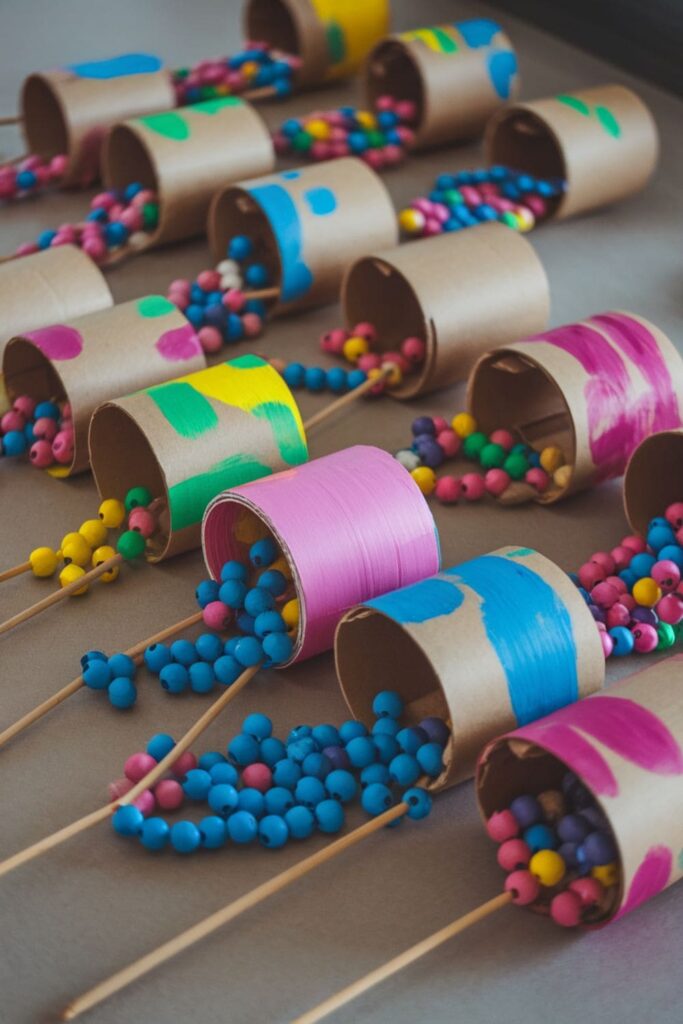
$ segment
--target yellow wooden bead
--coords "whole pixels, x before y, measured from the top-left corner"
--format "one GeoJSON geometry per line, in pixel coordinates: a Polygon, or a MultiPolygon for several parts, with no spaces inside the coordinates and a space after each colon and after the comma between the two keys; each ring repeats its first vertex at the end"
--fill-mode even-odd
{"type": "MultiPolygon", "coordinates": [[[[59,575],[59,580],[60,584],[63,588],[76,581],[81,577],[85,575],[85,569],[74,563],[70,563],[63,568],[59,575]]],[[[86,593],[88,589],[88,584],[85,584],[84,586],[74,591],[72,596],[78,596],[86,593]]]]}
{"type": "Polygon", "coordinates": [[[656,581],[651,577],[644,577],[637,581],[633,586],[632,591],[632,595],[638,605],[652,608],[658,603],[662,596],[662,592],[656,581]]]}
{"type": "Polygon", "coordinates": [[[350,362],[355,363],[363,355],[367,354],[369,350],[369,345],[366,339],[358,336],[352,336],[343,344],[343,356],[350,362]]]}
{"type": "Polygon", "coordinates": [[[29,559],[31,570],[36,577],[45,578],[52,576],[56,570],[59,562],[59,555],[52,549],[48,547],[40,547],[33,550],[30,554],[29,559]]]}
{"type": "Polygon", "coordinates": [[[593,867],[591,871],[591,876],[600,882],[603,887],[608,888],[611,886],[616,885],[619,880],[619,871],[617,862],[608,863],[610,864],[593,867]]]}
{"type": "Polygon", "coordinates": [[[535,226],[535,218],[532,212],[526,208],[518,208],[514,213],[520,232],[524,233],[530,231],[535,226]]]}
{"type": "Polygon", "coordinates": [[[255,60],[243,63],[240,70],[246,78],[250,79],[256,76],[260,70],[260,66],[255,60]]]}
{"type": "Polygon", "coordinates": [[[543,886],[552,887],[558,884],[567,872],[565,862],[560,854],[553,850],[540,850],[532,856],[529,862],[529,870],[543,886]]]}
{"type": "Polygon", "coordinates": [[[541,466],[547,473],[552,474],[563,464],[564,460],[562,451],[556,446],[548,446],[543,448],[540,454],[540,462],[541,466]]]}
{"type": "Polygon", "coordinates": [[[377,124],[376,118],[371,112],[361,110],[356,112],[356,121],[363,127],[371,130],[375,128],[377,124]]]}
{"type": "Polygon", "coordinates": [[[436,475],[431,468],[424,466],[420,466],[415,469],[410,474],[415,481],[422,493],[426,496],[430,495],[434,491],[436,484],[436,475]]]}
{"type": "Polygon", "coordinates": [[[403,374],[400,366],[395,363],[383,363],[381,366],[381,371],[391,370],[385,378],[388,387],[392,388],[400,386],[403,380],[403,374]]]}
{"type": "Polygon", "coordinates": [[[79,566],[85,566],[89,564],[92,556],[92,548],[81,534],[77,532],[73,532],[66,535],[63,539],[61,545],[62,557],[65,563],[73,563],[79,566]]]}
{"type": "Polygon", "coordinates": [[[101,504],[98,511],[99,517],[105,527],[116,529],[123,523],[126,515],[126,511],[123,502],[113,499],[106,499],[101,504]]]}
{"type": "Polygon", "coordinates": [[[299,603],[298,599],[292,599],[284,604],[281,611],[282,617],[285,623],[290,629],[294,629],[298,628],[299,622],[299,603]]]}
{"type": "Polygon", "coordinates": [[[292,573],[290,567],[285,556],[281,555],[269,566],[269,570],[276,570],[282,573],[288,581],[292,579],[292,573]]]}
{"type": "Polygon", "coordinates": [[[330,136],[331,132],[331,128],[329,124],[321,119],[312,119],[305,123],[305,129],[315,140],[327,140],[330,136]]]}
{"type": "Polygon", "coordinates": [[[248,510],[244,510],[238,517],[233,532],[235,539],[241,543],[250,545],[268,535],[267,529],[261,520],[248,510]]]}
{"type": "Polygon", "coordinates": [[[411,234],[419,233],[424,226],[425,222],[424,214],[419,211],[409,207],[401,211],[398,218],[400,227],[404,232],[411,234]]]}
{"type": "MultiPolygon", "coordinates": [[[[117,552],[112,546],[104,545],[99,547],[93,552],[91,564],[93,568],[114,557],[117,552]]],[[[99,578],[102,582],[107,583],[115,581],[119,577],[120,566],[116,565],[102,574],[99,578]]]]}
{"type": "Polygon", "coordinates": [[[459,437],[463,439],[469,436],[477,431],[477,423],[473,416],[468,413],[464,412],[456,415],[453,419],[451,423],[452,428],[459,437]]]}
{"type": "Polygon", "coordinates": [[[569,484],[571,480],[573,469],[573,467],[565,464],[559,467],[553,474],[553,480],[556,486],[562,489],[566,488],[569,484]]]}
{"type": "Polygon", "coordinates": [[[107,539],[107,529],[103,522],[99,519],[89,519],[80,525],[78,532],[86,541],[92,549],[94,549],[105,543],[107,539]]]}

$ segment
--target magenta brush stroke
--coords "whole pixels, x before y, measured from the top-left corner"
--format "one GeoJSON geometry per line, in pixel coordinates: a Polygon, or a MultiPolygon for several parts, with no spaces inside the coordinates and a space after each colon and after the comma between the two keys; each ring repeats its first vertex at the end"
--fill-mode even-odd
{"type": "Polygon", "coordinates": [[[187,324],[170,330],[161,335],[155,344],[157,350],[164,360],[171,362],[183,362],[191,360],[202,353],[201,342],[191,326],[187,324]]]}
{"type": "Polygon", "coordinates": [[[673,864],[673,855],[671,850],[663,844],[650,848],[632,878],[628,893],[613,920],[617,920],[657,895],[667,887],[671,875],[673,864]]]}
{"type": "Polygon", "coordinates": [[[83,340],[79,331],[72,327],[60,324],[56,324],[31,332],[27,332],[24,336],[33,342],[47,358],[53,361],[69,361],[78,357],[83,349],[83,340]]]}
{"type": "Polygon", "coordinates": [[[596,795],[614,797],[619,794],[619,784],[610,767],[600,752],[580,733],[576,729],[560,720],[562,710],[537,723],[533,723],[513,733],[514,738],[521,738],[538,745],[558,758],[581,778],[596,795]]]}

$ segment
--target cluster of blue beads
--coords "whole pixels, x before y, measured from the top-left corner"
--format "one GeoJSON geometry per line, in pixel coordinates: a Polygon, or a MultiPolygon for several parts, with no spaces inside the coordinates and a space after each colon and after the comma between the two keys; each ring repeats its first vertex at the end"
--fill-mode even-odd
{"type": "Polygon", "coordinates": [[[91,650],[81,657],[82,678],[85,685],[91,689],[101,691],[106,690],[109,700],[113,707],[122,710],[127,710],[135,704],[137,697],[137,690],[135,683],[137,668],[136,662],[126,653],[117,653],[109,657],[103,651],[91,650]]]}
{"type": "Polygon", "coordinates": [[[334,394],[341,395],[356,388],[367,381],[367,374],[363,370],[356,368],[348,371],[341,367],[334,367],[327,370],[320,367],[305,367],[302,363],[293,362],[288,364],[282,372],[284,380],[292,390],[303,388],[313,393],[320,393],[328,390],[334,394]]]}
{"type": "MultiPolygon", "coordinates": [[[[224,343],[234,344],[244,339],[245,330],[239,311],[231,311],[224,303],[225,290],[206,290],[195,280],[190,286],[189,303],[183,310],[184,314],[197,331],[206,325],[220,330],[224,343]]],[[[228,258],[239,264],[243,286],[252,289],[263,289],[271,284],[270,275],[265,265],[252,259],[253,253],[253,241],[246,236],[233,236],[227,248],[228,258]]],[[[245,301],[241,307],[240,312],[256,314],[263,321],[267,318],[267,307],[261,299],[252,298],[245,301]]]]}
{"type": "MultiPolygon", "coordinates": [[[[137,836],[144,847],[155,851],[170,845],[176,852],[187,854],[202,849],[217,849],[229,842],[242,846],[257,841],[267,849],[279,849],[291,839],[306,839],[314,833],[337,834],[345,824],[345,807],[358,798],[363,810],[371,817],[378,816],[402,800],[408,805],[407,816],[418,821],[430,813],[432,802],[428,791],[414,785],[421,776],[437,777],[443,769],[443,753],[450,731],[439,718],[428,718],[415,727],[400,726],[403,704],[399,694],[388,691],[377,694],[373,706],[377,718],[370,733],[360,721],[348,720],[338,728],[331,724],[301,725],[292,730],[284,742],[273,735],[273,723],[262,713],[249,714],[240,731],[227,745],[227,756],[217,751],[202,755],[196,768],[187,772],[182,784],[187,798],[199,802],[206,801],[211,813],[197,824],[182,820],[170,825],[161,817],[146,818],[133,804],[120,807],[113,816],[113,827],[120,835],[137,836]],[[266,791],[239,784],[245,768],[257,764],[268,766],[272,783],[266,791]]],[[[154,736],[146,751],[159,762],[173,747],[172,737],[154,736]]]]}

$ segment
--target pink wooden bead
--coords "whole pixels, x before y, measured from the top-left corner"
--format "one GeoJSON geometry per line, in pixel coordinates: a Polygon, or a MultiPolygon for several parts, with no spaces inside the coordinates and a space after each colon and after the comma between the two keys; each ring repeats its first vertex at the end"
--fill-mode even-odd
{"type": "Polygon", "coordinates": [[[310,153],[313,159],[322,161],[330,159],[333,155],[334,149],[334,145],[325,140],[315,140],[311,146],[310,153]]]}
{"type": "Polygon", "coordinates": [[[478,190],[475,187],[464,185],[459,190],[466,204],[475,206],[481,204],[481,196],[478,190]]]}
{"type": "Polygon", "coordinates": [[[26,242],[19,245],[16,251],[17,255],[20,256],[30,255],[39,251],[39,248],[37,244],[32,242],[26,242]]]}
{"type": "Polygon", "coordinates": [[[607,576],[614,574],[616,566],[612,555],[602,550],[591,555],[589,559],[590,562],[594,562],[599,565],[604,569],[607,576]]]}
{"type": "Polygon", "coordinates": [[[649,653],[656,649],[658,642],[658,635],[657,631],[653,626],[646,623],[639,623],[630,630],[634,638],[634,648],[639,653],[649,653]]]}
{"type": "Polygon", "coordinates": [[[68,464],[72,461],[74,452],[73,440],[73,431],[60,430],[53,439],[52,444],[52,454],[57,462],[64,465],[68,464]]]}
{"type": "Polygon", "coordinates": [[[189,297],[191,286],[189,279],[174,279],[169,286],[169,291],[176,291],[185,293],[189,297]]]}
{"type": "Polygon", "coordinates": [[[139,533],[146,539],[150,537],[155,533],[157,526],[157,522],[156,518],[147,508],[137,507],[130,511],[128,519],[128,528],[139,533]]]}
{"type": "Polygon", "coordinates": [[[367,150],[362,154],[362,158],[369,166],[375,170],[380,169],[383,164],[383,157],[379,150],[367,150]]]}
{"type": "Polygon", "coordinates": [[[461,445],[461,438],[452,429],[448,428],[439,431],[436,438],[438,443],[443,450],[446,457],[451,458],[455,457],[460,449],[461,445]]]}
{"type": "Polygon", "coordinates": [[[513,894],[513,902],[517,905],[527,905],[533,903],[538,897],[540,889],[539,881],[527,870],[519,870],[513,872],[507,876],[504,886],[505,891],[513,894]]]}
{"type": "Polygon", "coordinates": [[[439,416],[432,417],[432,421],[435,433],[437,435],[445,431],[450,429],[450,422],[443,417],[439,416]]]}
{"type": "Polygon", "coordinates": [[[672,527],[676,530],[680,529],[683,525],[683,502],[674,502],[667,507],[665,513],[665,517],[672,527]]]}
{"type": "Polygon", "coordinates": [[[461,479],[464,499],[468,501],[476,501],[481,499],[486,491],[486,487],[484,477],[476,473],[465,473],[461,479]]]}
{"type": "Polygon", "coordinates": [[[400,346],[401,354],[413,365],[419,365],[424,362],[426,351],[426,346],[424,341],[417,337],[412,336],[405,339],[400,346]]]}
{"type": "Polygon", "coordinates": [[[66,172],[68,165],[68,159],[66,155],[58,154],[52,158],[49,165],[51,173],[54,177],[60,177],[66,172]]]}
{"type": "Polygon", "coordinates": [[[157,762],[153,757],[145,752],[137,752],[130,756],[126,761],[124,765],[124,775],[133,783],[137,783],[146,775],[156,767],[157,762]]]}
{"type": "Polygon", "coordinates": [[[240,313],[244,307],[246,302],[247,301],[243,292],[238,289],[229,289],[225,293],[222,300],[222,305],[231,312],[236,313],[240,313]]]}
{"type": "Polygon", "coordinates": [[[510,451],[515,443],[514,435],[509,431],[505,429],[497,429],[490,435],[490,443],[498,444],[506,450],[504,451],[510,451]]]}
{"type": "Polygon", "coordinates": [[[92,210],[98,209],[99,208],[107,210],[111,209],[115,205],[116,201],[114,196],[107,192],[103,192],[96,195],[91,201],[90,206],[92,210]]]}
{"type": "Polygon", "coordinates": [[[23,431],[26,424],[26,418],[21,412],[12,409],[3,414],[0,420],[0,430],[4,433],[11,431],[23,431]]]}
{"type": "Polygon", "coordinates": [[[114,801],[119,799],[133,788],[133,783],[127,778],[123,777],[108,784],[108,793],[110,801],[114,801]]]}
{"type": "Polygon", "coordinates": [[[55,459],[53,455],[51,442],[45,440],[37,440],[31,446],[29,456],[32,465],[38,468],[44,469],[54,464],[55,459]]]}
{"type": "Polygon", "coordinates": [[[155,796],[152,790],[146,789],[137,797],[132,801],[133,805],[137,807],[146,818],[153,813],[156,807],[156,801],[155,796]]]}
{"type": "Polygon", "coordinates": [[[681,575],[677,564],[670,560],[665,559],[655,563],[650,573],[651,577],[656,581],[664,593],[670,593],[676,590],[681,580],[681,575]]]}
{"type": "Polygon", "coordinates": [[[107,250],[105,243],[99,238],[92,237],[85,240],[82,245],[83,252],[96,262],[98,262],[102,260],[106,254],[107,250]]]}
{"type": "Polygon", "coordinates": [[[676,535],[676,540],[679,545],[683,546],[683,526],[677,530],[676,535]]]}
{"type": "Polygon", "coordinates": [[[30,395],[19,395],[14,399],[12,407],[15,411],[21,413],[24,417],[29,418],[33,416],[36,404],[35,400],[30,395]]]}
{"type": "Polygon", "coordinates": [[[384,146],[383,150],[385,161],[388,165],[394,165],[400,163],[404,157],[404,153],[402,148],[395,144],[391,143],[384,146]]]}
{"type": "MultiPolygon", "coordinates": [[[[599,630],[600,639],[602,644],[603,654],[606,659],[610,657],[613,651],[614,646],[614,642],[611,636],[604,630],[599,630]]],[[[603,624],[598,623],[598,626],[603,624]]]]}
{"type": "Polygon", "coordinates": [[[217,631],[222,631],[226,629],[232,618],[232,611],[227,605],[220,601],[215,601],[207,604],[202,613],[202,617],[205,624],[208,628],[217,631]]]}
{"type": "Polygon", "coordinates": [[[509,809],[498,812],[494,812],[489,818],[486,823],[486,830],[490,838],[497,843],[502,843],[519,835],[519,826],[513,814],[509,809]]]}
{"type": "Polygon", "coordinates": [[[570,890],[566,890],[555,895],[552,900],[550,906],[550,914],[553,921],[563,927],[575,927],[581,922],[581,912],[582,908],[579,896],[570,890]]]}
{"type": "Polygon", "coordinates": [[[131,233],[142,230],[144,223],[142,213],[139,207],[130,207],[123,211],[120,216],[119,220],[131,233]]]}
{"type": "Polygon", "coordinates": [[[375,102],[375,109],[379,112],[393,111],[396,102],[393,96],[389,95],[380,95],[375,102]]]}
{"type": "Polygon", "coordinates": [[[591,598],[596,604],[602,608],[607,609],[611,608],[619,599],[620,593],[613,585],[604,580],[596,584],[591,591],[591,598]]]}
{"type": "Polygon", "coordinates": [[[401,353],[393,351],[382,352],[381,363],[390,363],[399,367],[402,373],[409,373],[412,368],[411,364],[408,361],[401,353]]]}
{"type": "Polygon", "coordinates": [[[579,897],[581,903],[584,908],[593,907],[601,901],[603,893],[603,888],[598,880],[589,876],[576,879],[570,882],[568,888],[579,897]]]}
{"type": "Polygon", "coordinates": [[[656,612],[660,619],[664,622],[671,625],[677,625],[683,618],[683,601],[679,595],[674,593],[671,593],[664,596],[658,603],[656,607],[656,612]]]}
{"type": "Polygon", "coordinates": [[[206,325],[200,328],[197,335],[199,339],[202,350],[207,353],[215,353],[220,351],[223,345],[223,338],[219,329],[215,327],[206,325]]]}
{"type": "Polygon", "coordinates": [[[412,208],[417,210],[427,216],[431,215],[433,203],[428,198],[424,197],[419,197],[411,203],[412,208]]]}
{"type": "Polygon", "coordinates": [[[522,868],[526,868],[531,858],[531,851],[527,843],[522,838],[512,838],[502,843],[497,852],[497,857],[498,863],[504,871],[509,872],[522,868]]]}
{"type": "Polygon", "coordinates": [[[165,810],[173,810],[178,808],[182,805],[184,798],[184,793],[181,785],[176,780],[170,779],[164,779],[157,783],[154,789],[154,793],[156,801],[160,809],[165,810]]]}
{"type": "Polygon", "coordinates": [[[511,479],[507,471],[500,468],[492,468],[485,473],[485,485],[487,492],[497,497],[501,495],[508,488],[511,479]]]}
{"type": "Polygon", "coordinates": [[[610,575],[606,577],[605,582],[609,583],[616,588],[619,594],[623,594],[627,592],[627,587],[625,583],[619,576],[614,575],[610,575]]]}
{"type": "Polygon", "coordinates": [[[41,417],[35,421],[33,428],[34,436],[37,438],[52,441],[57,433],[57,423],[52,417],[41,417]]]}
{"type": "Polygon", "coordinates": [[[258,790],[263,793],[267,792],[270,788],[272,784],[272,774],[271,770],[266,764],[256,762],[245,767],[242,773],[242,780],[244,785],[258,790]]]}
{"type": "Polygon", "coordinates": [[[546,490],[550,482],[548,474],[541,467],[532,467],[525,473],[525,482],[536,489],[540,493],[546,490]]]}
{"type": "Polygon", "coordinates": [[[622,593],[619,599],[620,603],[624,605],[629,611],[633,611],[636,606],[636,601],[634,597],[629,593],[622,593]]]}
{"type": "Polygon", "coordinates": [[[206,292],[212,292],[220,289],[221,279],[221,275],[215,270],[204,270],[197,275],[197,283],[202,290],[206,292]]]}
{"type": "Polygon", "coordinates": [[[588,562],[583,564],[578,571],[579,579],[583,587],[590,592],[595,585],[605,579],[607,574],[602,567],[592,562],[588,562]]]}
{"type": "Polygon", "coordinates": [[[188,772],[197,767],[197,757],[189,750],[182,753],[171,766],[172,773],[179,778],[184,777],[188,772]]]}
{"type": "Polygon", "coordinates": [[[442,233],[441,223],[433,217],[426,218],[422,233],[426,237],[432,237],[442,233]]]}
{"type": "Polygon", "coordinates": [[[360,357],[357,363],[357,368],[367,373],[373,369],[380,369],[382,362],[381,356],[376,353],[367,352],[360,357]]]}
{"type": "Polygon", "coordinates": [[[630,619],[630,612],[620,600],[608,609],[606,617],[606,623],[608,630],[619,626],[628,626],[630,619]]]}
{"type": "Polygon", "coordinates": [[[645,541],[642,537],[635,535],[630,535],[623,538],[621,542],[621,546],[627,547],[635,553],[641,553],[646,551],[647,546],[645,541]]]}
{"type": "Polygon", "coordinates": [[[320,340],[320,346],[323,351],[335,354],[341,354],[346,340],[350,337],[349,332],[341,328],[337,328],[323,334],[320,340]]]}
{"type": "Polygon", "coordinates": [[[395,103],[394,110],[400,120],[411,121],[416,117],[417,111],[417,106],[415,102],[410,100],[400,100],[395,103]]]}
{"type": "Polygon", "coordinates": [[[460,480],[453,476],[441,476],[436,483],[434,493],[436,498],[444,504],[456,504],[462,495],[462,484],[460,480]]]}
{"type": "Polygon", "coordinates": [[[263,328],[263,320],[257,313],[248,312],[243,314],[242,319],[242,324],[246,337],[252,338],[259,336],[263,328]]]}

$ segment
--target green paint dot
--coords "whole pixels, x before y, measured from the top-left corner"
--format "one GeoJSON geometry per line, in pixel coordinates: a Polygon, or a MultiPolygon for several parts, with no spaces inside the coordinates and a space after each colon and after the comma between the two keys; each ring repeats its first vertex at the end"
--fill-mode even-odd
{"type": "Polygon", "coordinates": [[[212,466],[208,471],[196,475],[169,488],[169,497],[172,529],[178,531],[199,523],[206,507],[215,496],[223,491],[272,474],[272,468],[245,454],[236,454],[212,466]]]}
{"type": "Polygon", "coordinates": [[[590,116],[590,108],[585,102],[578,98],[568,94],[560,94],[555,98],[560,102],[580,113],[585,116],[590,116]]]}
{"type": "Polygon", "coordinates": [[[248,369],[261,368],[267,365],[267,361],[258,356],[250,354],[245,354],[229,361],[226,365],[233,369],[248,369]]]}
{"type": "Polygon", "coordinates": [[[325,28],[327,48],[330,59],[332,63],[337,64],[341,63],[345,58],[346,54],[346,47],[344,34],[342,28],[337,22],[328,21],[325,28]]]}
{"type": "Polygon", "coordinates": [[[137,305],[138,311],[141,316],[148,318],[154,318],[166,315],[175,311],[176,308],[172,302],[163,296],[157,295],[149,295],[138,300],[137,305]]]}
{"type": "Polygon", "coordinates": [[[266,420],[270,425],[282,459],[289,465],[298,465],[307,460],[307,447],[305,441],[302,437],[294,414],[288,406],[281,402],[266,402],[252,408],[252,413],[256,418],[266,420]]]}
{"type": "Polygon", "coordinates": [[[191,134],[189,125],[184,116],[176,112],[165,112],[141,117],[137,120],[148,129],[164,137],[177,141],[186,140],[191,134]]]}
{"type": "Polygon", "coordinates": [[[218,417],[211,403],[187,382],[177,381],[149,388],[146,392],[175,432],[184,438],[192,440],[200,437],[208,431],[216,428],[218,424],[218,417]]]}
{"type": "Polygon", "coordinates": [[[243,105],[243,101],[239,98],[234,96],[218,97],[205,100],[191,107],[192,112],[203,113],[209,115],[213,115],[225,108],[239,106],[243,105]]]}
{"type": "Polygon", "coordinates": [[[621,137],[621,128],[614,114],[607,108],[603,106],[595,106],[595,114],[606,132],[615,138],[621,137]]]}

